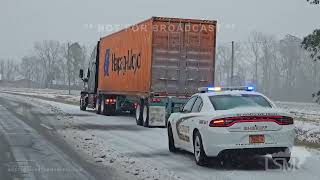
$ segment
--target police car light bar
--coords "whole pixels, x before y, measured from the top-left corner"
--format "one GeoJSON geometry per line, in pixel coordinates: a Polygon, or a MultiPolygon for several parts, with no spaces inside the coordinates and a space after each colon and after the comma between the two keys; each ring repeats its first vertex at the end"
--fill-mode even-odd
{"type": "Polygon", "coordinates": [[[254,91],[255,89],[255,87],[253,86],[241,86],[239,87],[202,87],[198,88],[198,90],[200,93],[211,92],[227,91],[239,90],[246,91],[254,91]]]}
{"type": "Polygon", "coordinates": [[[223,89],[220,87],[208,87],[207,90],[209,91],[213,91],[218,92],[216,91],[221,91],[223,89]]]}

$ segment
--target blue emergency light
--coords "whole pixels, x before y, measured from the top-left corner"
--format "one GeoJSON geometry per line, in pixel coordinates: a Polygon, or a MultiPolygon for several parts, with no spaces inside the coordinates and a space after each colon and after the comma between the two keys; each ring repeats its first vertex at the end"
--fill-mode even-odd
{"type": "Polygon", "coordinates": [[[255,91],[255,87],[254,86],[250,86],[234,87],[222,87],[216,86],[218,87],[202,87],[198,88],[198,91],[202,93],[209,92],[213,92],[228,91],[228,90],[231,91],[237,90],[248,91],[255,91]]]}
{"type": "Polygon", "coordinates": [[[248,91],[254,91],[255,89],[255,87],[253,86],[247,86],[246,89],[248,91]]]}

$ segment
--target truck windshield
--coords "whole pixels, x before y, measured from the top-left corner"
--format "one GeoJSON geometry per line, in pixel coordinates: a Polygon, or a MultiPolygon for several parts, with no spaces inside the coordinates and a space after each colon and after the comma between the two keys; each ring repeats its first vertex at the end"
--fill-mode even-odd
{"type": "Polygon", "coordinates": [[[227,110],[240,107],[263,107],[270,108],[272,107],[268,101],[262,96],[258,95],[239,94],[237,95],[220,95],[210,96],[209,98],[215,109],[216,110],[227,110]]]}

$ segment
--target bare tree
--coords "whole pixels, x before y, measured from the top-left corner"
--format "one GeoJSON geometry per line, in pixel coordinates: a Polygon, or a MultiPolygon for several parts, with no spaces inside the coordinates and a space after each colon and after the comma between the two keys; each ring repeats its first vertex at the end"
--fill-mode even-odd
{"type": "Polygon", "coordinates": [[[236,82],[233,82],[233,85],[241,86],[247,83],[248,82],[252,82],[252,79],[250,75],[253,73],[251,66],[252,66],[252,62],[251,62],[250,58],[248,58],[247,48],[245,43],[241,43],[235,42],[234,45],[234,52],[235,56],[234,61],[234,76],[236,76],[232,79],[236,82]]]}
{"type": "MultiPolygon", "coordinates": [[[[312,98],[311,94],[319,91],[315,91],[320,88],[319,84],[320,74],[317,70],[320,69],[320,61],[312,61],[307,51],[302,48],[300,44],[302,40],[294,36],[288,35],[279,40],[273,36],[257,32],[252,32],[248,42],[235,42],[235,67],[234,71],[239,78],[240,84],[244,85],[251,82],[255,82],[259,91],[276,100],[295,101],[311,101],[312,98]]],[[[216,82],[220,85],[225,85],[229,78],[230,80],[231,56],[231,48],[229,44],[217,47],[216,70],[216,82]]]]}
{"type": "Polygon", "coordinates": [[[34,57],[28,56],[24,56],[21,61],[20,68],[20,72],[26,79],[31,80],[32,80],[33,68],[34,67],[33,60],[34,57]]]}
{"type": "Polygon", "coordinates": [[[40,60],[42,66],[44,70],[44,87],[47,88],[49,84],[52,84],[52,79],[53,81],[54,77],[55,72],[54,71],[58,61],[60,59],[61,55],[61,46],[59,42],[58,41],[54,41],[50,40],[49,41],[37,42],[35,43],[34,48],[37,55],[40,60]]]}
{"type": "Polygon", "coordinates": [[[290,35],[285,35],[284,39],[280,40],[280,45],[279,50],[283,59],[284,59],[284,66],[283,66],[285,77],[285,87],[289,89],[290,89],[296,86],[295,85],[296,81],[295,80],[296,74],[299,68],[302,51],[300,44],[302,40],[294,36],[290,35]]]}
{"type": "Polygon", "coordinates": [[[259,62],[258,62],[260,58],[261,54],[261,48],[260,43],[262,40],[262,36],[264,35],[260,32],[252,32],[249,38],[249,44],[250,50],[251,50],[254,57],[254,72],[253,79],[255,84],[258,84],[258,66],[259,62]]]}
{"type": "Polygon", "coordinates": [[[225,85],[229,84],[231,67],[231,60],[230,62],[231,56],[231,48],[227,46],[218,46],[217,50],[216,59],[216,73],[215,82],[220,85],[225,85]]]}
{"type": "Polygon", "coordinates": [[[78,77],[78,73],[81,68],[84,68],[86,62],[88,58],[87,52],[85,47],[76,42],[71,44],[69,43],[63,45],[62,51],[63,57],[59,62],[60,70],[63,75],[64,82],[67,82],[64,84],[68,84],[70,90],[71,86],[78,86],[81,81],[78,77]]]}
{"type": "Polygon", "coordinates": [[[4,72],[5,68],[4,61],[2,60],[0,60],[0,80],[3,80],[4,78],[4,72]]]}
{"type": "Polygon", "coordinates": [[[14,60],[7,60],[5,66],[5,79],[11,81],[13,81],[15,79],[16,75],[17,70],[16,72],[15,69],[15,65],[13,61],[14,60]]]}

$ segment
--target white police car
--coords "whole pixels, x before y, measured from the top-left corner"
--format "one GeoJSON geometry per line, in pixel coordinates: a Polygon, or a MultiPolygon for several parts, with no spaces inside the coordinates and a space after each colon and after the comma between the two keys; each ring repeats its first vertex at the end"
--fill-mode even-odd
{"type": "Polygon", "coordinates": [[[194,153],[195,158],[197,165],[204,165],[207,161],[208,157],[216,157],[224,160],[245,155],[251,156],[254,155],[262,155],[271,154],[273,158],[278,157],[289,161],[291,156],[290,152],[294,142],[294,138],[295,134],[294,130],[293,119],[290,115],[280,110],[265,96],[257,92],[253,92],[254,88],[250,87],[232,88],[223,88],[219,87],[205,88],[199,88],[201,92],[192,96],[186,103],[179,113],[174,113],[170,116],[167,124],[169,145],[169,151],[174,152],[178,149],[182,149],[194,153]]]}

